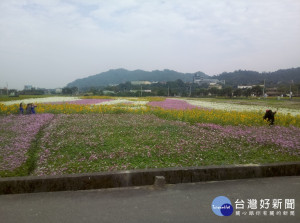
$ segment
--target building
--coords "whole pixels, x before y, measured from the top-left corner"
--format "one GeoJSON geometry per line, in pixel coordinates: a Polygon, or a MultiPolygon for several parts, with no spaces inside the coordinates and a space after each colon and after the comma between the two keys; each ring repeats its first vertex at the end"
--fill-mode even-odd
{"type": "Polygon", "coordinates": [[[0,90],[0,95],[7,95],[8,94],[8,90],[5,88],[1,89],[0,90]]]}
{"type": "Polygon", "coordinates": [[[18,91],[14,89],[13,89],[9,91],[9,96],[12,97],[19,97],[18,91]]]}
{"type": "Polygon", "coordinates": [[[240,89],[252,89],[252,86],[240,85],[238,85],[237,88],[240,89]]]}
{"type": "Polygon", "coordinates": [[[114,91],[104,90],[103,89],[103,94],[106,95],[116,94],[115,93],[114,91]]]}
{"type": "Polygon", "coordinates": [[[225,80],[221,80],[221,81],[217,79],[209,79],[205,78],[198,73],[195,73],[194,77],[193,78],[193,83],[200,84],[198,85],[206,84],[210,85],[211,84],[225,84],[225,80]]]}
{"type": "Polygon", "coordinates": [[[56,88],[55,91],[56,94],[58,94],[62,93],[62,88],[56,88]]]}
{"type": "Polygon", "coordinates": [[[212,89],[210,88],[222,89],[222,85],[215,83],[209,83],[209,87],[207,88],[212,89]]]}
{"type": "Polygon", "coordinates": [[[24,90],[32,90],[33,88],[33,86],[31,85],[25,85],[24,88],[24,90]]]}
{"type": "Polygon", "coordinates": [[[252,86],[248,85],[238,85],[237,88],[240,89],[252,89],[254,87],[258,86],[262,88],[264,88],[264,85],[250,85],[252,86]]]}
{"type": "Polygon", "coordinates": [[[270,96],[280,96],[282,93],[277,90],[279,89],[275,88],[266,88],[266,90],[265,90],[267,95],[270,96]]]}
{"type": "Polygon", "coordinates": [[[153,91],[149,90],[130,90],[130,92],[134,93],[139,92],[143,92],[150,93],[153,91]]]}
{"type": "Polygon", "coordinates": [[[149,81],[131,81],[131,84],[134,85],[149,85],[152,83],[149,81]]]}

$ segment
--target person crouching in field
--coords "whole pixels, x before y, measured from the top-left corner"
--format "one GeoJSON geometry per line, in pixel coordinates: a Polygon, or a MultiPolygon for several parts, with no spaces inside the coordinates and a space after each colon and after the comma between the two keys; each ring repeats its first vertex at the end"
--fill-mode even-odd
{"type": "Polygon", "coordinates": [[[24,114],[24,112],[23,103],[20,103],[19,110],[20,114],[24,114]]]}
{"type": "Polygon", "coordinates": [[[34,107],[32,103],[28,103],[26,107],[26,114],[35,114],[34,107]]]}
{"type": "Polygon", "coordinates": [[[29,103],[28,105],[27,103],[26,110],[26,114],[36,114],[35,109],[37,106],[36,107],[33,103],[29,103]]]}
{"type": "Polygon", "coordinates": [[[29,102],[26,107],[26,114],[31,114],[31,104],[29,102]]]}
{"type": "Polygon", "coordinates": [[[269,123],[269,125],[273,125],[274,124],[276,111],[274,112],[271,111],[273,110],[266,110],[266,112],[263,118],[263,119],[268,121],[269,123]]]}

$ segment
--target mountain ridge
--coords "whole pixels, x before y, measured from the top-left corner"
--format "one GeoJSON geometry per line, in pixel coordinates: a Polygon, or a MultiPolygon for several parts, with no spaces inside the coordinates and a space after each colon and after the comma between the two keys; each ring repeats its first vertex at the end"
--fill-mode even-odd
{"type": "Polygon", "coordinates": [[[67,84],[67,87],[77,87],[81,89],[85,88],[106,86],[109,85],[115,85],[129,81],[144,81],[161,82],[174,81],[180,79],[185,82],[193,82],[193,76],[197,73],[202,77],[206,79],[214,79],[225,80],[226,85],[234,86],[241,85],[259,85],[265,82],[269,84],[292,83],[300,83],[300,67],[297,68],[282,69],[272,72],[260,72],[248,70],[238,70],[231,72],[224,72],[218,75],[210,76],[200,71],[193,73],[183,73],[168,69],[160,70],[147,71],[141,70],[136,70],[130,71],[123,68],[115,69],[111,69],[105,72],[93,75],[83,78],[77,79],[67,84]]]}
{"type": "MultiPolygon", "coordinates": [[[[76,80],[67,84],[67,87],[76,87],[80,88],[95,87],[111,85],[123,83],[129,81],[149,81],[156,82],[154,81],[161,82],[174,81],[180,79],[186,82],[192,81],[195,73],[183,73],[172,70],[165,69],[163,70],[155,70],[151,71],[137,70],[130,71],[123,68],[113,69],[100,73],[76,80]]],[[[195,72],[200,74],[203,78],[209,78],[209,76],[202,72],[195,72]]]]}

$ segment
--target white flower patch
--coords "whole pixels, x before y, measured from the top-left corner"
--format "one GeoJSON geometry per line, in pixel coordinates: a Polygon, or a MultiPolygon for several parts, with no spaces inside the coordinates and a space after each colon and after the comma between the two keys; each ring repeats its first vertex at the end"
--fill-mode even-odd
{"type": "Polygon", "coordinates": [[[137,105],[142,105],[140,106],[145,105],[149,102],[149,101],[132,101],[131,100],[132,104],[137,105]]]}
{"type": "Polygon", "coordinates": [[[278,108],[278,113],[287,114],[294,115],[292,116],[300,115],[300,110],[284,108],[279,108],[266,106],[252,105],[254,106],[248,105],[242,105],[226,103],[213,102],[197,100],[193,100],[181,99],[189,103],[189,104],[205,108],[222,110],[233,111],[256,111],[256,112],[260,111],[264,112],[266,109],[270,109],[274,111],[276,111],[278,108]]]}
{"type": "Polygon", "coordinates": [[[76,97],[47,97],[43,98],[29,98],[21,100],[17,100],[11,101],[3,102],[4,105],[8,105],[24,103],[24,104],[33,103],[42,103],[59,102],[65,102],[72,101],[81,100],[80,98],[76,97]]]}

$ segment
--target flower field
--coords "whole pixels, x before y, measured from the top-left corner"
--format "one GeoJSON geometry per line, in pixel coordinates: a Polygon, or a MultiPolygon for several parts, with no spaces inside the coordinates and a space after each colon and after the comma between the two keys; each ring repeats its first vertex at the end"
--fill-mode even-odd
{"type": "Polygon", "coordinates": [[[67,104],[84,105],[89,105],[105,103],[109,101],[112,101],[112,99],[76,99],[78,100],[64,101],[50,102],[46,104],[67,104]]]}
{"type": "MultiPolygon", "coordinates": [[[[135,98],[123,98],[119,99],[90,97],[82,99],[69,97],[68,98],[58,97],[52,103],[50,98],[45,98],[43,103],[37,103],[36,113],[69,114],[87,114],[92,113],[111,114],[122,113],[145,114],[154,114],[163,119],[184,121],[191,123],[211,123],[225,125],[235,125],[258,126],[268,125],[262,118],[264,113],[262,109],[267,109],[268,107],[262,108],[261,106],[259,110],[244,110],[242,105],[242,109],[238,110],[237,109],[229,110],[225,108],[217,107],[217,109],[209,108],[204,102],[204,106],[200,106],[197,100],[197,105],[190,105],[191,102],[178,99],[152,98],[142,98],[138,100],[135,98]],[[58,98],[62,98],[66,101],[58,101],[58,98]]],[[[280,109],[276,115],[276,125],[285,126],[293,126],[300,127],[300,114],[291,115],[290,113],[283,113],[280,109]]],[[[18,114],[18,103],[11,104],[7,102],[7,104],[0,104],[0,114],[18,114]]]]}
{"type": "Polygon", "coordinates": [[[180,110],[184,110],[195,109],[198,107],[193,105],[192,105],[184,101],[173,99],[168,99],[168,98],[163,101],[154,101],[149,103],[150,106],[163,108],[163,109],[167,110],[165,109],[173,110],[171,109],[180,110]]]}
{"type": "Polygon", "coordinates": [[[17,175],[27,175],[31,165],[28,161],[32,151],[30,151],[36,137],[41,128],[50,122],[54,118],[54,114],[39,114],[32,116],[18,116],[14,115],[6,116],[0,116],[0,176],[13,175],[16,171],[17,175]]]}
{"type": "Polygon", "coordinates": [[[36,103],[34,104],[41,103],[48,103],[61,102],[59,103],[74,101],[80,100],[80,98],[76,97],[46,97],[42,98],[27,98],[20,100],[14,100],[10,101],[2,102],[3,105],[17,105],[21,103],[21,102],[25,104],[30,103],[36,103]]]}
{"type": "Polygon", "coordinates": [[[260,110],[228,109],[214,108],[196,102],[200,100],[185,100],[155,97],[151,98],[125,98],[93,97],[80,98],[70,97],[53,97],[30,99],[26,98],[26,103],[35,102],[37,106],[35,115],[18,115],[19,101],[0,103],[0,177],[32,175],[50,175],[147,168],[232,164],[265,163],[300,160],[300,114],[287,114],[279,110],[275,117],[275,126],[269,126],[262,118],[264,112],[260,110]]]}
{"type": "Polygon", "coordinates": [[[184,99],[183,101],[195,106],[204,107],[209,109],[213,109],[231,111],[244,111],[261,112],[266,110],[266,108],[275,111],[279,109],[280,114],[289,114],[295,116],[300,115],[300,109],[286,108],[279,107],[274,105],[269,106],[263,105],[265,106],[255,105],[249,105],[230,103],[214,102],[202,100],[190,100],[184,99]]]}
{"type": "Polygon", "coordinates": [[[300,148],[300,130],[277,127],[275,134],[270,135],[271,131],[268,127],[263,127],[253,135],[247,133],[256,131],[252,128],[225,128],[224,132],[222,127],[217,125],[212,126],[204,125],[191,125],[183,122],[163,120],[153,115],[113,114],[93,114],[81,115],[76,114],[72,115],[58,115],[51,125],[45,129],[46,134],[41,138],[36,170],[32,175],[55,175],[59,174],[119,170],[164,167],[189,166],[195,166],[212,164],[253,163],[299,160],[300,148]],[[276,133],[283,132],[282,138],[276,139],[276,133]]]}

